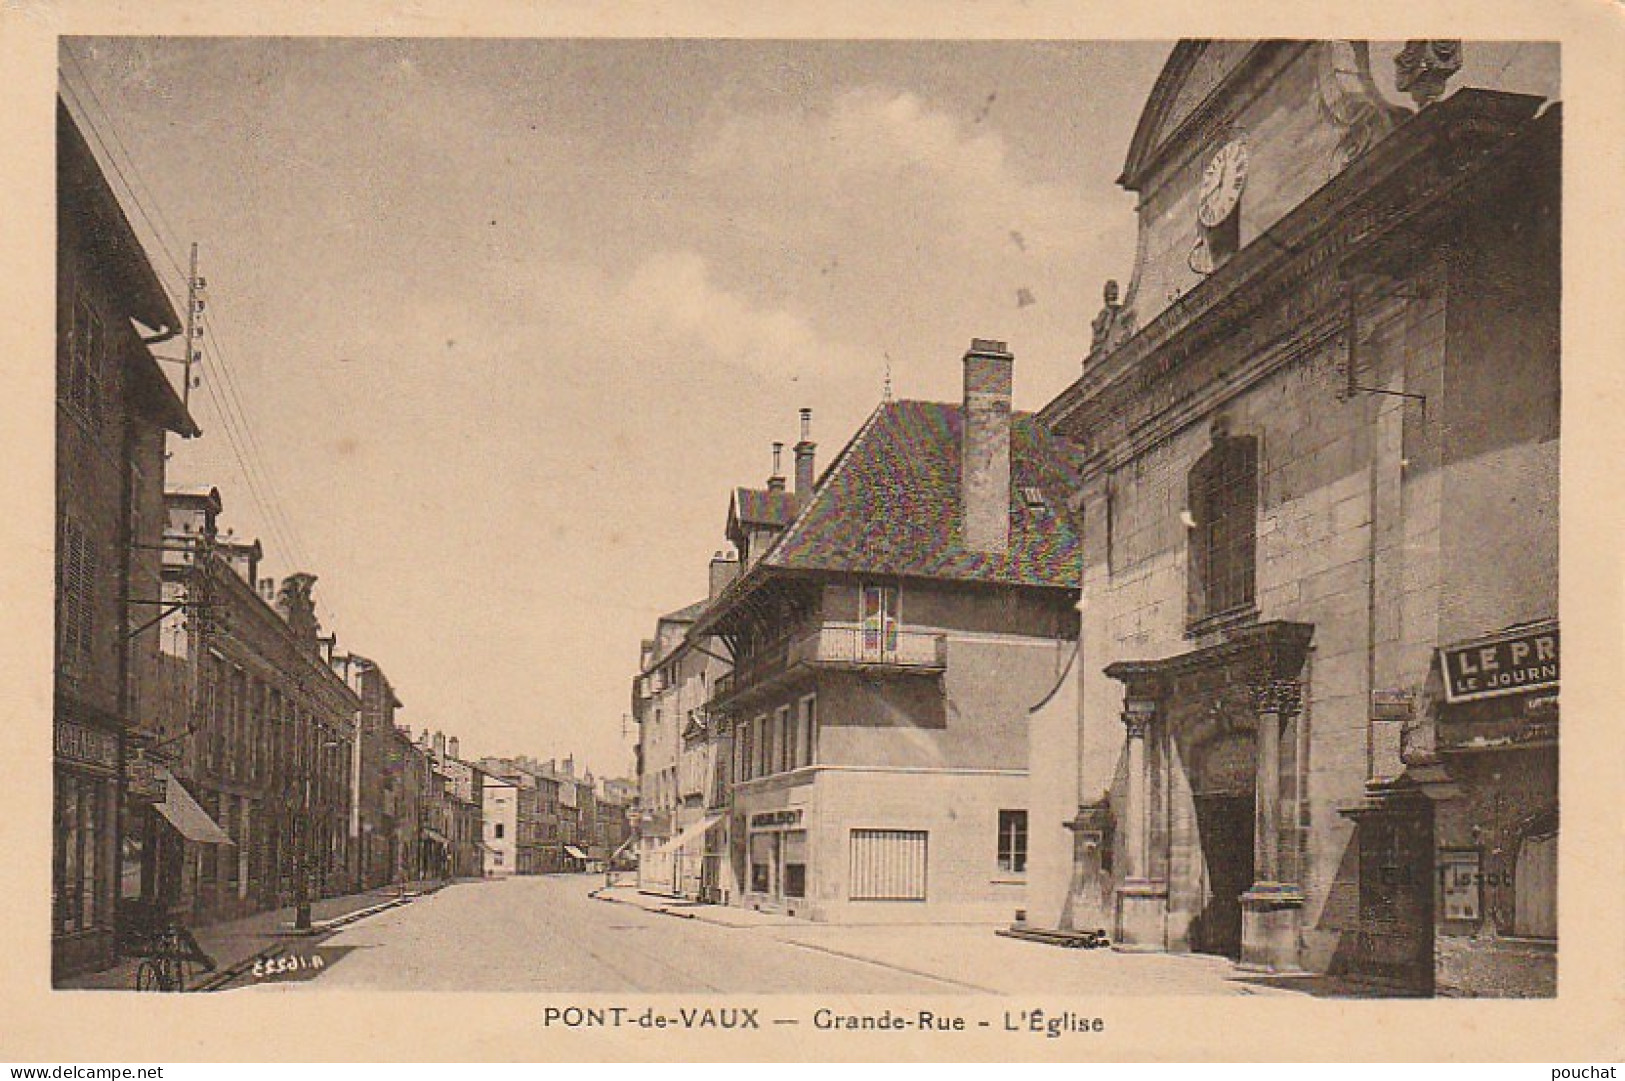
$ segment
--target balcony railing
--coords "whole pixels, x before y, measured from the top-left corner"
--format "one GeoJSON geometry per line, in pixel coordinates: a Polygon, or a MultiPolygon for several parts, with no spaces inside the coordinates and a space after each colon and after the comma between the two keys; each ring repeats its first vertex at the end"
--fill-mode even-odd
{"type": "Polygon", "coordinates": [[[791,646],[789,663],[847,666],[879,666],[927,671],[940,671],[946,668],[946,634],[906,628],[895,624],[884,627],[832,622],[826,623],[794,641],[791,646]]]}
{"type": "Polygon", "coordinates": [[[716,710],[743,692],[773,680],[783,674],[802,667],[827,667],[928,674],[944,672],[947,664],[947,642],[945,633],[913,629],[894,624],[884,628],[847,622],[830,622],[788,636],[756,653],[735,667],[734,671],[716,680],[708,708],[716,710]]]}

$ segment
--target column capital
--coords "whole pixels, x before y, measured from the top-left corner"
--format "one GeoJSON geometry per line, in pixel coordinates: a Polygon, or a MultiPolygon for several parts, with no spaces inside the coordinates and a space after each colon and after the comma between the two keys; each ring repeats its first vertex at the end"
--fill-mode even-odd
{"type": "Polygon", "coordinates": [[[1131,709],[1125,709],[1120,716],[1129,739],[1144,739],[1155,717],[1155,710],[1140,711],[1131,709]]]}
{"type": "Polygon", "coordinates": [[[1271,678],[1261,677],[1253,680],[1250,687],[1253,697],[1255,710],[1260,714],[1272,714],[1283,719],[1297,714],[1301,710],[1302,685],[1300,680],[1289,678],[1271,678]]]}

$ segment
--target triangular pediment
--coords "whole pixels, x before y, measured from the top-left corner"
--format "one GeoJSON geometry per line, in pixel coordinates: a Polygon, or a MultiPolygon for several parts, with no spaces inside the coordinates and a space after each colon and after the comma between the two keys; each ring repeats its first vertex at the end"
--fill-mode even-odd
{"type": "Polygon", "coordinates": [[[1119,183],[1130,190],[1138,190],[1148,168],[1184,126],[1214,98],[1236,73],[1259,53],[1279,43],[1256,40],[1182,40],[1175,47],[1161,72],[1139,120],[1119,183]]]}

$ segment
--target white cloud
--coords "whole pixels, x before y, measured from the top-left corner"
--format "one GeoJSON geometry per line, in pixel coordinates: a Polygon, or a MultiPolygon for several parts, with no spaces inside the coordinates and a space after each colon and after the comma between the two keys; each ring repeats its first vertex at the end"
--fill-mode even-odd
{"type": "Polygon", "coordinates": [[[902,226],[912,219],[958,247],[997,253],[1011,246],[1010,231],[1020,231],[1029,252],[1073,250],[1089,241],[1089,208],[1080,194],[1064,186],[1021,175],[998,132],[971,124],[931,107],[914,93],[867,87],[839,94],[823,111],[740,114],[729,119],[696,153],[691,166],[699,176],[723,180],[764,205],[763,219],[799,233],[808,223],[839,227],[867,218],[902,226]]]}

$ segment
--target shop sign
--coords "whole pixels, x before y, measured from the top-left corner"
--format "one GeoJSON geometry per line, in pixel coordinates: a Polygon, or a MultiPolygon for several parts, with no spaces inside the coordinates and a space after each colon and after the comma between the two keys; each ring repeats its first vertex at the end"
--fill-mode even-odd
{"type": "Polygon", "coordinates": [[[1440,649],[1447,701],[1455,703],[1554,688],[1559,684],[1559,632],[1554,624],[1527,631],[1440,649]]]}
{"type": "Polygon", "coordinates": [[[119,741],[116,735],[70,721],[60,720],[55,722],[54,739],[55,756],[64,760],[117,771],[119,763],[119,741]]]}
{"type": "Polygon", "coordinates": [[[793,808],[774,811],[757,813],[751,816],[750,824],[752,828],[767,828],[789,826],[797,826],[801,824],[803,812],[801,808],[793,808]]]}
{"type": "Polygon", "coordinates": [[[1481,894],[1480,853],[1475,849],[1447,850],[1440,851],[1439,857],[1443,918],[1448,921],[1478,921],[1481,915],[1481,894]]]}
{"type": "Polygon", "coordinates": [[[167,783],[158,763],[138,753],[126,763],[126,791],[129,798],[138,802],[163,803],[167,795],[167,783]]]}

